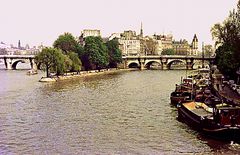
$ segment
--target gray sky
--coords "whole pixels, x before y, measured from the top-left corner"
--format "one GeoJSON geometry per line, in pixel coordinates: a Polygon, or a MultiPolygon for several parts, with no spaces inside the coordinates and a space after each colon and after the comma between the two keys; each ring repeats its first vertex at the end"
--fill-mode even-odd
{"type": "Polygon", "coordinates": [[[175,39],[185,38],[190,42],[192,39],[195,32],[199,38],[199,42],[212,43],[212,38],[209,30],[214,23],[221,22],[228,16],[230,10],[236,7],[238,0],[0,0],[1,7],[0,10],[0,41],[16,45],[19,39],[24,46],[27,43],[31,45],[39,45],[43,42],[43,45],[52,45],[53,41],[61,34],[65,32],[69,32],[78,37],[83,29],[100,29],[103,37],[106,37],[115,32],[122,32],[125,30],[134,30],[139,34],[140,28],[140,23],[143,22],[144,35],[160,34],[165,33],[172,33],[175,39]]]}

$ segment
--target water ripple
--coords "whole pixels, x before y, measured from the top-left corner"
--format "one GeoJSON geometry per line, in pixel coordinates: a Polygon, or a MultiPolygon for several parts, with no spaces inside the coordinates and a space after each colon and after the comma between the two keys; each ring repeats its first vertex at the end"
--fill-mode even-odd
{"type": "Polygon", "coordinates": [[[185,71],[138,71],[136,72],[116,73],[107,75],[95,76],[57,82],[57,83],[46,84],[38,83],[39,75],[30,77],[26,82],[26,74],[20,74],[14,72],[10,72],[6,75],[5,72],[0,72],[0,76],[8,76],[10,80],[5,84],[4,89],[0,88],[0,154],[196,154],[207,154],[223,152],[230,153],[235,153],[240,150],[238,145],[231,145],[225,142],[212,142],[208,139],[203,137],[191,129],[186,125],[176,120],[177,112],[175,107],[171,107],[169,103],[169,94],[174,89],[175,83],[179,82],[180,77],[185,75],[185,71]],[[25,82],[17,84],[11,84],[16,80],[13,76],[18,74],[17,78],[25,82]]]}

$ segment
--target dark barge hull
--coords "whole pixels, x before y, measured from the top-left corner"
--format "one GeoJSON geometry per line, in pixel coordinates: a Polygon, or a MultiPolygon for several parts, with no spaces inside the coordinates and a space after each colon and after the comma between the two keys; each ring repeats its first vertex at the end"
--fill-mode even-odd
{"type": "Polygon", "coordinates": [[[177,106],[177,105],[186,101],[186,98],[185,100],[186,97],[184,97],[180,96],[182,97],[172,96],[170,97],[171,103],[171,104],[177,106]]]}
{"type": "Polygon", "coordinates": [[[178,119],[183,122],[184,122],[193,128],[197,130],[201,130],[202,129],[201,122],[201,117],[196,115],[183,106],[182,105],[178,105],[178,119]]]}
{"type": "Polygon", "coordinates": [[[209,136],[219,139],[233,140],[239,142],[240,142],[240,132],[239,128],[233,127],[226,128],[228,127],[224,128],[222,128],[211,130],[204,128],[202,130],[203,133],[209,136]]]}
{"type": "Polygon", "coordinates": [[[183,105],[179,105],[178,108],[178,119],[183,122],[187,124],[192,128],[206,135],[217,139],[232,140],[236,141],[240,141],[240,129],[239,127],[227,126],[222,127],[217,124],[212,120],[206,120],[204,117],[197,115],[190,110],[189,110],[185,107],[183,105]]]}
{"type": "Polygon", "coordinates": [[[191,93],[185,92],[172,92],[170,98],[171,104],[176,106],[181,103],[188,102],[192,101],[191,100],[191,93]]]}

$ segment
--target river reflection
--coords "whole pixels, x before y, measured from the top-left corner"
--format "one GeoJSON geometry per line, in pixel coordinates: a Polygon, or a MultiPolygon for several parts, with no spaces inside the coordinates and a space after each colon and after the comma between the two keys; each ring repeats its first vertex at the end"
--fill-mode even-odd
{"type": "Polygon", "coordinates": [[[170,92],[174,90],[175,84],[180,82],[180,76],[185,76],[186,71],[163,71],[159,70],[147,71],[135,71],[109,74],[61,81],[54,83],[41,83],[37,82],[42,75],[42,73],[35,76],[26,76],[24,71],[0,71],[0,104],[0,154],[160,154],[201,153],[205,154],[224,153],[237,153],[240,149],[238,144],[230,145],[230,142],[223,142],[210,139],[203,136],[191,129],[186,125],[176,120],[177,112],[175,107],[171,107],[169,103],[169,98],[170,92]]]}

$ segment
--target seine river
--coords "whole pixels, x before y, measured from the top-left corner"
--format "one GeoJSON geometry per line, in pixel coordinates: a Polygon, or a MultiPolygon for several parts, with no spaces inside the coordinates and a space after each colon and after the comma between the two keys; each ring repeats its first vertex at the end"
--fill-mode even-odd
{"type": "Polygon", "coordinates": [[[204,136],[193,130],[176,119],[177,113],[176,108],[171,106],[169,98],[170,92],[174,90],[175,84],[180,82],[180,77],[185,76],[186,71],[173,70],[169,71],[153,70],[121,72],[108,75],[102,75],[62,81],[54,83],[42,83],[38,82],[43,73],[32,76],[26,76],[26,70],[16,71],[12,71],[0,70],[0,154],[196,154],[236,154],[240,152],[240,145],[224,141],[215,140],[204,136]]]}

